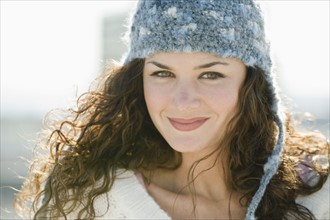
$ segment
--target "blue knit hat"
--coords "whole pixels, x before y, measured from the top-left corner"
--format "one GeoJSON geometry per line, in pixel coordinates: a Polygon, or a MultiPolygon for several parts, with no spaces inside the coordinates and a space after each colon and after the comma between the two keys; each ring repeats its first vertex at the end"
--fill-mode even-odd
{"type": "Polygon", "coordinates": [[[264,23],[260,7],[252,0],[140,0],[132,19],[129,33],[129,48],[128,52],[124,57],[124,63],[128,63],[136,58],[145,58],[159,52],[204,52],[213,54],[223,57],[233,57],[242,60],[245,65],[260,68],[264,71],[264,75],[272,92],[270,106],[272,110],[276,124],[278,125],[279,131],[277,142],[272,152],[264,166],[264,174],[260,182],[260,185],[251,202],[247,210],[246,219],[255,219],[255,212],[263,196],[267,186],[270,180],[276,172],[281,162],[281,155],[283,139],[283,124],[280,115],[278,105],[278,98],[271,70],[272,64],[270,56],[270,49],[269,44],[266,40],[264,30],[264,23]]]}

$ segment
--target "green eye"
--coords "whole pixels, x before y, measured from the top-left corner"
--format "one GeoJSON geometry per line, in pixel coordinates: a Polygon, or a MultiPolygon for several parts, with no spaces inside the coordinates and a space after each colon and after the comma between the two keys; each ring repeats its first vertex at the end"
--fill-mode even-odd
{"type": "Polygon", "coordinates": [[[221,78],[224,78],[224,75],[218,72],[204,72],[206,73],[202,73],[199,78],[202,79],[208,79],[213,80],[221,78]]]}
{"type": "Polygon", "coordinates": [[[151,76],[159,77],[161,78],[174,77],[174,74],[168,71],[157,71],[153,73],[152,72],[151,76]]]}

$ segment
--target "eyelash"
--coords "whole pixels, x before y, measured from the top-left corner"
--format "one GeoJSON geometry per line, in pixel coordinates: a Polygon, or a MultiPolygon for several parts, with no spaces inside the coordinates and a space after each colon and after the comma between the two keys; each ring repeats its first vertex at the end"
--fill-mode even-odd
{"type": "MultiPolygon", "coordinates": [[[[219,78],[225,78],[225,77],[222,73],[216,72],[205,72],[201,74],[200,73],[199,79],[204,79],[215,80],[219,78]],[[207,75],[209,75],[208,77],[204,77],[207,75]]],[[[153,73],[152,72],[151,76],[159,77],[161,78],[165,78],[169,77],[171,78],[175,78],[175,75],[172,73],[168,71],[157,71],[153,73]]]]}
{"type": "Polygon", "coordinates": [[[206,73],[202,73],[199,77],[199,79],[204,79],[215,80],[219,78],[225,78],[225,77],[222,73],[216,72],[204,72],[206,73]],[[209,77],[208,77],[204,78],[206,77],[203,77],[207,75],[209,75],[209,77]],[[211,74],[211,78],[210,76],[211,74]]]}
{"type": "Polygon", "coordinates": [[[165,78],[169,77],[173,78],[175,77],[174,74],[168,71],[157,71],[153,73],[152,72],[151,76],[159,77],[161,78],[165,78]]]}

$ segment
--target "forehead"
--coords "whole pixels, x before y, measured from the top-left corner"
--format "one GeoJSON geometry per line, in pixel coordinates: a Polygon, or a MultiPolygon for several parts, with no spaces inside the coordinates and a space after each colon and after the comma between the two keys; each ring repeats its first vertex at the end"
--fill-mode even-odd
{"type": "Polygon", "coordinates": [[[212,62],[219,62],[226,63],[230,65],[236,65],[243,66],[245,67],[244,63],[240,60],[236,58],[227,57],[227,58],[212,54],[208,53],[200,52],[186,53],[164,52],[160,52],[162,53],[157,53],[150,56],[146,58],[146,63],[150,62],[151,61],[155,61],[159,62],[163,64],[180,65],[180,66],[185,65],[201,65],[212,62]]]}
{"type": "Polygon", "coordinates": [[[161,53],[156,53],[146,58],[150,60],[151,59],[223,59],[217,55],[211,54],[210,53],[198,52],[187,53],[183,52],[182,53],[172,52],[159,52],[161,53]]]}

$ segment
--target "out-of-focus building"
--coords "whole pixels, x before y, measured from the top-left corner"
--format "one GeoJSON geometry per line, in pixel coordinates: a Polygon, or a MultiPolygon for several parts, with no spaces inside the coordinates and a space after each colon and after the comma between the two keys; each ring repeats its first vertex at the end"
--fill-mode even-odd
{"type": "Polygon", "coordinates": [[[125,27],[127,16],[126,14],[120,14],[116,16],[108,16],[103,19],[102,41],[103,49],[103,59],[104,61],[108,61],[112,59],[118,61],[122,58],[122,55],[126,52],[127,48],[122,38],[124,37],[125,32],[127,28],[125,27]]]}

